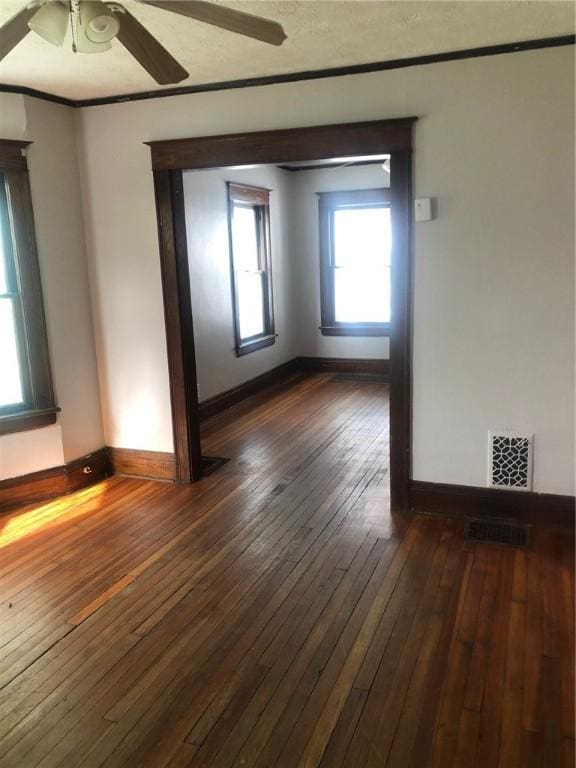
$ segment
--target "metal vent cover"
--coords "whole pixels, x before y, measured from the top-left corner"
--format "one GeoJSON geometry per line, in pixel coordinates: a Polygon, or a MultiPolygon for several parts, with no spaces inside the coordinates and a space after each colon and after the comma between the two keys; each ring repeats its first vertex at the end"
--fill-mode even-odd
{"type": "Polygon", "coordinates": [[[515,547],[527,547],[530,543],[530,536],[531,528],[525,525],[517,524],[505,521],[490,521],[482,519],[477,519],[468,521],[466,533],[466,539],[475,541],[493,543],[515,547]]]}
{"type": "Polygon", "coordinates": [[[497,432],[489,432],[488,481],[488,486],[512,490],[516,489],[531,490],[532,486],[533,444],[533,436],[501,431],[497,432]]]}

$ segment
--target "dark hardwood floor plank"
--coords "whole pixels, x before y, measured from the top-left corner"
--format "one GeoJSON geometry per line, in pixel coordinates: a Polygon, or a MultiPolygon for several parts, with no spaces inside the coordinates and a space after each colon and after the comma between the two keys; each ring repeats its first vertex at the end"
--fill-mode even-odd
{"type": "Polygon", "coordinates": [[[492,626],[499,581],[499,572],[501,565],[501,552],[498,548],[486,549],[485,555],[486,565],[482,587],[482,593],[479,600],[476,632],[468,638],[473,641],[472,653],[466,683],[464,706],[467,710],[481,712],[485,684],[488,668],[490,646],[492,631],[492,626]]]}
{"type": "MultiPolygon", "coordinates": [[[[247,764],[273,764],[280,765],[279,754],[294,728],[298,728],[299,719],[310,695],[317,684],[321,684],[321,678],[325,669],[338,655],[337,645],[344,637],[347,624],[351,619],[377,568],[382,566],[383,559],[390,560],[389,547],[378,542],[369,551],[367,559],[359,558],[348,569],[331,603],[323,613],[302,650],[267,703],[265,710],[249,735],[250,742],[241,751],[236,759],[247,764]],[[357,572],[353,565],[362,566],[357,572]],[[273,733],[272,743],[270,738],[273,733]]],[[[283,664],[285,657],[283,649],[279,647],[277,657],[283,664]]]]}
{"type": "Polygon", "coordinates": [[[394,720],[393,730],[384,734],[381,730],[381,719],[394,718],[389,709],[402,701],[408,685],[411,661],[415,663],[418,654],[404,653],[410,641],[413,651],[421,639],[422,624],[417,618],[427,583],[436,584],[440,581],[445,561],[445,539],[442,543],[442,529],[421,532],[419,548],[413,550],[413,556],[400,576],[398,583],[363,661],[354,685],[370,692],[345,760],[351,764],[361,764],[370,760],[378,759],[389,750],[397,720],[394,720]],[[388,695],[398,685],[397,696],[388,695]]]}
{"type": "MultiPolygon", "coordinates": [[[[523,603],[512,600],[511,613],[508,631],[506,667],[505,673],[501,722],[501,730],[499,754],[499,768],[522,768],[522,720],[523,698],[523,667],[522,662],[525,632],[525,612],[523,603]]],[[[511,595],[514,596],[514,587],[511,595]]]]}
{"type": "Polygon", "coordinates": [[[472,564],[472,553],[462,546],[461,525],[452,522],[446,533],[452,537],[448,556],[440,581],[444,619],[441,633],[434,656],[431,660],[424,691],[423,702],[418,721],[415,725],[412,749],[407,765],[411,768],[428,768],[433,760],[433,747],[441,712],[443,692],[452,660],[452,646],[472,564]]]}
{"type": "MultiPolygon", "coordinates": [[[[309,559],[311,558],[310,562],[318,562],[318,557],[322,550],[326,551],[326,547],[323,544],[323,539],[319,539],[311,549],[307,556],[309,559]],[[320,545],[321,549],[317,549],[320,545]]],[[[332,518],[332,514],[328,508],[330,522],[325,532],[328,533],[342,527],[338,519],[334,520],[332,518]]],[[[295,571],[298,574],[305,571],[309,566],[304,557],[295,571]]],[[[332,547],[337,541],[336,537],[332,536],[332,547]]],[[[345,529],[340,531],[341,536],[345,534],[345,529]]],[[[345,506],[341,513],[346,513],[346,509],[345,506]]],[[[189,712],[188,717],[193,716],[189,712]]],[[[336,506],[336,511],[340,506],[336,506]]],[[[340,516],[342,519],[342,514],[340,516]]]]}
{"type": "Polygon", "coordinates": [[[574,739],[565,737],[564,740],[564,768],[573,768],[576,764],[576,744],[574,739]]]}
{"type": "Polygon", "coordinates": [[[543,655],[540,671],[539,724],[542,737],[542,751],[547,765],[563,768],[565,755],[562,734],[561,668],[560,659],[543,655]]]}
{"type": "MultiPolygon", "coordinates": [[[[318,765],[340,714],[342,708],[358,674],[364,658],[377,630],[378,626],[396,586],[398,579],[410,557],[413,543],[407,535],[398,548],[390,565],[385,572],[386,578],[374,579],[374,591],[366,597],[367,609],[364,613],[364,606],[357,612],[358,628],[351,622],[349,626],[354,641],[349,650],[345,650],[343,662],[315,723],[300,760],[301,765],[318,765]]],[[[338,666],[341,662],[337,657],[335,662],[338,666]]]]}
{"type": "Polygon", "coordinates": [[[325,373],[305,376],[209,420],[202,427],[204,452],[231,459],[224,467],[191,487],[118,476],[60,499],[15,510],[0,516],[0,766],[8,768],[232,768],[433,768],[574,768],[574,546],[568,533],[535,528],[531,549],[521,550],[464,542],[462,522],[421,516],[410,520],[390,516],[388,478],[388,385],[377,383],[333,383],[325,373]]]}
{"type": "Polygon", "coordinates": [[[492,624],[487,671],[484,686],[476,762],[477,768],[492,768],[498,764],[500,746],[503,694],[506,669],[508,631],[512,602],[511,598],[514,560],[514,550],[502,549],[499,582],[492,624]]]}
{"type": "MultiPolygon", "coordinates": [[[[542,566],[541,559],[535,550],[528,554],[528,562],[526,588],[526,635],[524,647],[524,660],[523,683],[524,687],[523,704],[523,728],[528,731],[538,732],[538,706],[540,671],[542,652],[542,575],[542,566]]],[[[540,543],[537,537],[535,543],[540,543]]]]}
{"type": "Polygon", "coordinates": [[[326,747],[320,764],[321,768],[339,768],[345,764],[346,755],[351,740],[357,727],[358,721],[362,713],[368,694],[366,690],[352,688],[341,711],[340,715],[326,747]]]}

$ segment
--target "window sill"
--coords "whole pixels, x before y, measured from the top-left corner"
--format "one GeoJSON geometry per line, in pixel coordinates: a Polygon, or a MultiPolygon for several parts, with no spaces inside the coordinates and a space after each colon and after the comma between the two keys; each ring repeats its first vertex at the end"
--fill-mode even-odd
{"type": "Polygon", "coordinates": [[[348,325],[320,326],[319,330],[323,336],[345,336],[368,337],[386,337],[391,335],[391,328],[390,324],[374,325],[346,324],[348,325]]]}
{"type": "Polygon", "coordinates": [[[256,351],[265,347],[275,344],[276,334],[272,334],[263,337],[259,337],[251,341],[248,341],[236,347],[236,356],[238,357],[246,355],[256,351]]]}
{"type": "Polygon", "coordinates": [[[27,411],[3,415],[0,415],[0,436],[40,428],[54,424],[57,418],[57,414],[61,409],[57,407],[48,409],[27,411]]]}

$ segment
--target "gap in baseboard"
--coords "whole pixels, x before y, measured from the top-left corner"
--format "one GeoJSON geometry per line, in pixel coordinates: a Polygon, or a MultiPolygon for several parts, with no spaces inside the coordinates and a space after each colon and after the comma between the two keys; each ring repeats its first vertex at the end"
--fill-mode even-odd
{"type": "Polygon", "coordinates": [[[218,470],[223,466],[231,460],[229,458],[219,457],[215,457],[201,456],[201,473],[203,477],[209,476],[218,470]]]}

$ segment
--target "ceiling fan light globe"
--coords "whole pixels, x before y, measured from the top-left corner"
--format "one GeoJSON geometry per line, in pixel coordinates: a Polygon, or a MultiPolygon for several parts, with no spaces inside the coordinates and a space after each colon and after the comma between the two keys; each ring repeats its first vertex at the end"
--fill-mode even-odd
{"type": "Polygon", "coordinates": [[[103,53],[111,49],[111,43],[93,43],[92,41],[88,40],[86,36],[80,36],[79,34],[76,44],[76,48],[78,53],[88,54],[103,53]]]}
{"type": "Polygon", "coordinates": [[[110,42],[118,34],[120,27],[119,20],[111,14],[109,15],[101,15],[94,18],[90,21],[86,28],[86,37],[92,42],[97,43],[110,42]]]}
{"type": "Polygon", "coordinates": [[[83,0],[79,5],[79,31],[86,39],[89,43],[100,44],[104,44],[109,43],[118,33],[120,28],[120,24],[119,20],[109,8],[99,0],[83,0]]]}
{"type": "Polygon", "coordinates": [[[58,46],[62,46],[66,35],[69,15],[65,6],[59,2],[47,2],[39,8],[32,18],[28,22],[28,27],[34,32],[51,44],[58,46]]]}

